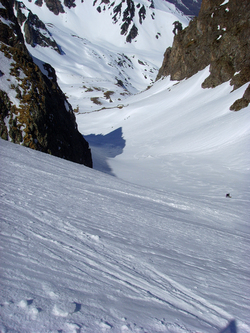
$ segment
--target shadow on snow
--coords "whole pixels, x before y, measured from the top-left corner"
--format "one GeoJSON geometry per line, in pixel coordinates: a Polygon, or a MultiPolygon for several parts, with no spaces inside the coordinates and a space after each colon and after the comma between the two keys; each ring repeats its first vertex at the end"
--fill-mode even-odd
{"type": "Polygon", "coordinates": [[[83,137],[87,140],[92,153],[93,165],[93,169],[115,176],[110,167],[108,163],[108,159],[116,157],[118,155],[122,154],[126,142],[123,138],[122,128],[121,127],[105,135],[99,134],[98,135],[92,134],[83,137]]]}

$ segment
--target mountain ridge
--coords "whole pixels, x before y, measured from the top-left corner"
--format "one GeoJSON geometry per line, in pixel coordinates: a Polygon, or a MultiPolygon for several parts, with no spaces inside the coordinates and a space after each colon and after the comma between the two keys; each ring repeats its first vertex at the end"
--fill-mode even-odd
{"type": "MultiPolygon", "coordinates": [[[[203,0],[198,17],[193,19],[187,28],[177,34],[174,39],[173,45],[166,50],[162,66],[159,71],[157,78],[170,75],[172,80],[180,80],[190,77],[207,66],[210,65],[210,74],[205,80],[202,85],[203,88],[212,88],[224,82],[231,80],[231,85],[236,89],[250,81],[250,46],[249,42],[250,38],[250,3],[246,0],[242,0],[241,6],[238,8],[238,2],[234,0],[227,1],[219,0],[203,0]]],[[[231,110],[237,111],[247,106],[250,101],[250,84],[242,97],[231,106],[231,110]]]]}

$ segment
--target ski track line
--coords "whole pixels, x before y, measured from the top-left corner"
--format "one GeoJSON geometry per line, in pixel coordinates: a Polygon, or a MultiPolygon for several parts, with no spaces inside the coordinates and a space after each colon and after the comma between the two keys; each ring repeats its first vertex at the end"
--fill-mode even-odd
{"type": "MultiPolygon", "coordinates": [[[[149,277],[138,272],[130,269],[128,265],[122,265],[120,260],[115,260],[106,254],[101,254],[89,246],[89,251],[79,251],[67,245],[62,242],[52,241],[52,233],[49,239],[48,235],[44,236],[38,235],[29,228],[29,233],[36,237],[43,239],[41,240],[52,242],[57,248],[55,249],[58,257],[63,263],[65,260],[65,250],[71,255],[74,263],[76,260],[75,255],[81,258],[84,256],[84,264],[82,260],[79,266],[72,265],[76,270],[76,276],[78,276],[79,269],[86,274],[86,264],[92,273],[92,277],[96,276],[95,271],[100,271],[108,278],[116,281],[120,284],[124,284],[140,295],[144,295],[145,298],[149,295],[155,299],[195,317],[213,326],[216,321],[219,326],[220,320],[216,320],[216,316],[221,318],[222,311],[217,311],[211,306],[207,304],[204,305],[205,301],[200,298],[198,301],[195,295],[190,296],[179,287],[173,286],[166,277],[159,274],[153,274],[151,269],[149,277]],[[61,256],[58,253],[58,247],[63,248],[61,256]],[[209,317],[204,316],[205,312],[210,312],[209,317]],[[167,289],[162,290],[162,285],[167,285],[167,289]],[[197,312],[203,313],[202,315],[198,316],[197,312]],[[154,283],[154,287],[152,287],[152,280],[154,283]],[[107,265],[102,265],[104,261],[107,265]],[[79,267],[85,264],[83,268],[79,267]],[[129,271],[125,273],[126,270],[130,270],[129,271]],[[135,273],[137,276],[135,279],[135,273]]],[[[98,281],[101,283],[107,283],[106,279],[98,281]]],[[[72,279],[73,270],[71,270],[70,274],[72,279]]],[[[228,314],[226,319],[231,318],[228,314]]],[[[68,256],[66,260],[71,260],[68,256]]],[[[64,273],[68,272],[66,268],[64,273]]]]}

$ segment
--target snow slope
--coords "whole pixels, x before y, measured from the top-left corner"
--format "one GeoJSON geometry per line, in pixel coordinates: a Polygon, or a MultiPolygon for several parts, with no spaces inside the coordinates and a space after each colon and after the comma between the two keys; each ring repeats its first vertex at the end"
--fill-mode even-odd
{"type": "Polygon", "coordinates": [[[248,182],[250,158],[249,149],[250,118],[249,107],[237,112],[230,112],[229,108],[235,100],[243,95],[248,84],[233,92],[229,83],[225,83],[213,89],[202,89],[201,84],[209,73],[208,68],[186,80],[177,83],[172,82],[167,78],[157,82],[148,90],[123,100],[123,109],[115,108],[77,115],[77,120],[80,132],[84,134],[92,149],[94,168],[114,175],[125,180],[142,185],[164,190],[169,189],[194,196],[201,195],[221,196],[227,192],[232,192],[238,197],[246,197],[249,193],[248,182]]]}
{"type": "Polygon", "coordinates": [[[172,189],[163,191],[137,186],[88,168],[7,142],[0,140],[1,150],[1,294],[1,319],[0,332],[201,332],[217,332],[232,318],[236,318],[239,332],[250,332],[249,311],[249,199],[242,197],[227,199],[223,195],[215,197],[210,195],[191,197],[174,193],[172,189]]]}
{"type": "MultiPolygon", "coordinates": [[[[250,333],[250,281],[249,202],[250,193],[249,161],[250,106],[238,112],[229,111],[230,104],[243,95],[246,85],[232,93],[232,87],[226,83],[214,89],[201,89],[201,84],[208,73],[208,68],[187,80],[172,82],[167,78],[157,82],[149,89],[139,93],[151,80],[142,73],[158,66],[159,60],[164,54],[149,48],[145,49],[134,46],[132,51],[127,44],[122,47],[115,43],[87,38],[78,27],[76,16],[60,14],[56,17],[43,6],[41,10],[53,36],[65,53],[61,56],[52,49],[28,48],[37,62],[48,61],[55,67],[61,88],[66,92],[73,107],[79,107],[77,118],[79,129],[90,143],[94,160],[94,170],[0,140],[1,166],[0,214],[1,218],[0,246],[1,250],[0,332],[182,332],[217,332],[233,318],[237,320],[238,332],[250,333]],[[114,88],[111,103],[103,94],[114,88]],[[116,85],[116,78],[125,81],[125,88],[116,85]],[[90,97],[98,97],[102,104],[98,105],[91,101],[90,97]],[[224,197],[229,191],[232,196],[231,200],[224,197]],[[71,22],[67,27],[65,18],[71,22]],[[75,27],[70,24],[76,20],[75,27]],[[70,26],[75,28],[68,32],[70,26]]],[[[27,5],[39,9],[34,3],[26,1],[27,5]]]]}
{"type": "Polygon", "coordinates": [[[191,79],[175,84],[167,79],[158,82],[150,89],[127,99],[123,108],[110,109],[78,115],[79,127],[86,133],[92,148],[96,168],[108,174],[18,146],[1,140],[1,286],[1,332],[217,332],[233,318],[237,320],[238,332],[250,333],[249,308],[250,283],[249,200],[249,107],[237,113],[227,110],[233,100],[242,94],[244,87],[234,92],[227,83],[211,90],[201,90],[200,81],[208,74],[206,69],[191,79]],[[224,198],[227,191],[233,195],[231,199],[224,198]]]}

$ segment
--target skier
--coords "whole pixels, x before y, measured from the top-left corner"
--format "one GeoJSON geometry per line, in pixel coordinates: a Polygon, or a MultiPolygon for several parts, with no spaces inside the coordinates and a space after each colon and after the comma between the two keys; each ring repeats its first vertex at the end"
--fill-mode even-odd
{"type": "Polygon", "coordinates": [[[182,31],[182,24],[178,21],[176,21],[173,23],[174,27],[173,31],[174,35],[175,35],[181,31],[182,31]]]}
{"type": "Polygon", "coordinates": [[[230,193],[227,193],[226,196],[227,198],[231,198],[231,197],[230,193]]]}

